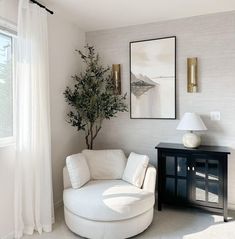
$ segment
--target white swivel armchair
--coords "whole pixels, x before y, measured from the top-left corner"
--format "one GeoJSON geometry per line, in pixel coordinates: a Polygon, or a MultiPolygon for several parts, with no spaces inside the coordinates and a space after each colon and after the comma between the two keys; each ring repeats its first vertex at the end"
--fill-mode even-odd
{"type": "MultiPolygon", "coordinates": [[[[86,160],[88,165],[90,175],[90,180],[80,187],[76,189],[73,188],[71,182],[71,176],[66,166],[63,171],[64,179],[64,192],[63,194],[65,221],[70,230],[79,235],[86,238],[97,239],[121,239],[131,237],[144,231],[151,224],[153,217],[155,197],[155,190],[156,170],[153,166],[148,165],[142,186],[139,188],[121,179],[126,166],[127,160],[122,150],[84,150],[81,154],[73,155],[69,157],[77,157],[78,161],[81,157],[86,160]]],[[[85,174],[83,169],[82,174],[85,174]]]]}

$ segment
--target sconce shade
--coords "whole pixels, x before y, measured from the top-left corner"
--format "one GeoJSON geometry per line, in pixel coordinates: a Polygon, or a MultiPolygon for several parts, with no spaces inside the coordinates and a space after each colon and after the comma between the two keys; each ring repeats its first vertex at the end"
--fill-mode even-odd
{"type": "Polygon", "coordinates": [[[183,117],[177,127],[177,130],[195,131],[202,131],[207,130],[207,128],[202,120],[198,114],[194,113],[191,113],[187,112],[185,113],[184,113],[183,117]]]}
{"type": "Polygon", "coordinates": [[[120,95],[121,95],[121,68],[120,64],[113,64],[112,67],[113,80],[115,89],[115,94],[120,95]]]}
{"type": "Polygon", "coordinates": [[[187,61],[187,91],[190,93],[194,93],[198,91],[198,75],[197,70],[198,72],[198,67],[197,58],[195,57],[193,58],[188,58],[187,61]]]}

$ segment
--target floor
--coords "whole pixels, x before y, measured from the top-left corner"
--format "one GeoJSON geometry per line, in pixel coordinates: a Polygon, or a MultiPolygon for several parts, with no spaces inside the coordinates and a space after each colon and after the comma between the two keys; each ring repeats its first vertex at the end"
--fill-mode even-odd
{"type": "MultiPolygon", "coordinates": [[[[165,207],[161,212],[155,211],[154,219],[152,224],[146,231],[139,235],[132,238],[137,239],[144,239],[142,238],[151,239],[235,239],[235,212],[230,212],[229,214],[230,218],[229,222],[225,223],[224,224],[222,216],[208,214],[206,213],[191,209],[184,209],[165,207]]],[[[64,222],[63,215],[63,209],[62,207],[56,210],[56,222],[54,225],[52,233],[44,233],[41,235],[36,234],[33,236],[26,236],[22,239],[77,239],[82,238],[72,233],[66,226],[64,222]]]]}

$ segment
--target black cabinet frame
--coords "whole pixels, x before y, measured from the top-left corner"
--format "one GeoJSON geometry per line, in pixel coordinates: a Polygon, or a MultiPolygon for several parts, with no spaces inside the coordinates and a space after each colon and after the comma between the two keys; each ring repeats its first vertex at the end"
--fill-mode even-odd
{"type": "Polygon", "coordinates": [[[180,144],[160,143],[156,148],[158,152],[158,210],[162,210],[162,203],[179,204],[194,207],[217,213],[223,214],[224,218],[224,221],[227,221],[227,170],[229,149],[225,147],[209,146],[201,146],[196,149],[189,149],[180,144]],[[196,182],[204,183],[205,200],[196,200],[196,182]],[[186,175],[182,176],[178,176],[178,161],[181,157],[186,160],[186,175]],[[186,196],[185,198],[178,196],[178,182],[180,179],[185,180],[186,186],[186,196]],[[167,157],[174,158],[174,172],[172,175],[168,175],[166,171],[169,167],[167,169],[167,157]],[[217,186],[217,193],[212,194],[216,196],[213,202],[209,200],[209,185],[213,185],[213,184],[217,186]],[[211,167],[213,164],[216,165],[217,169],[218,178],[214,178],[210,175],[209,166],[211,167]],[[201,161],[204,165],[204,172],[203,176],[198,175],[197,163],[201,161]],[[169,193],[169,190],[166,185],[170,178],[172,182],[174,181],[173,193],[169,193]]]}

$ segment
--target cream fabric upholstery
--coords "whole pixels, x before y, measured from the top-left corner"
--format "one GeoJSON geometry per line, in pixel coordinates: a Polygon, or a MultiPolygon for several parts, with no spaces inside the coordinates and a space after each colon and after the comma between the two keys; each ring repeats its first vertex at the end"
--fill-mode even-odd
{"type": "Polygon", "coordinates": [[[143,179],[144,181],[145,174],[148,164],[149,160],[148,156],[144,155],[137,154],[132,152],[129,156],[128,159],[127,163],[122,179],[140,188],[143,184],[143,179]]]}
{"type": "Polygon", "coordinates": [[[82,153],[86,158],[90,169],[91,177],[93,179],[121,179],[125,168],[127,159],[123,151],[121,150],[83,150],[82,153]]]}
{"type": "Polygon", "coordinates": [[[66,163],[70,179],[72,186],[74,189],[79,188],[89,181],[90,179],[90,171],[86,160],[83,154],[80,153],[78,154],[71,155],[66,158],[66,163]]]}
{"type": "Polygon", "coordinates": [[[65,221],[71,231],[85,238],[96,239],[122,239],[131,237],[140,233],[146,230],[151,223],[153,218],[153,208],[138,216],[126,220],[116,221],[99,221],[89,220],[85,218],[80,217],[71,213],[68,209],[64,208],[65,221]]]}
{"type": "Polygon", "coordinates": [[[155,167],[149,164],[147,169],[146,172],[144,181],[143,186],[143,190],[149,192],[155,193],[156,176],[156,171],[155,167]]]}
{"type": "Polygon", "coordinates": [[[123,220],[134,217],[143,213],[149,210],[153,207],[154,203],[154,194],[140,189],[122,180],[93,180],[88,183],[81,188],[77,190],[72,189],[72,188],[64,190],[63,198],[65,207],[76,215],[92,220],[107,221],[116,221],[123,220]]]}
{"type": "MultiPolygon", "coordinates": [[[[149,164],[147,169],[146,172],[144,181],[143,186],[143,190],[151,192],[155,192],[156,176],[156,168],[150,164],[149,164]]],[[[63,170],[63,179],[64,189],[70,188],[72,187],[68,173],[67,167],[64,167],[63,170]]]]}
{"type": "Polygon", "coordinates": [[[63,170],[63,181],[64,189],[71,188],[72,187],[71,182],[69,176],[67,167],[64,167],[63,170]]]}
{"type": "Polygon", "coordinates": [[[65,220],[68,227],[77,234],[86,238],[95,239],[122,239],[135,236],[145,230],[151,224],[153,217],[153,211],[155,192],[156,169],[150,165],[147,168],[142,188],[139,188],[121,179],[126,165],[126,158],[122,150],[108,150],[96,151],[84,150],[82,154],[86,157],[90,171],[92,180],[76,190],[72,188],[67,168],[66,166],[63,170],[64,182],[64,206],[65,220]]]}

